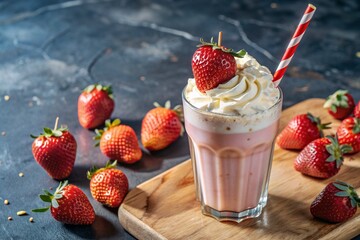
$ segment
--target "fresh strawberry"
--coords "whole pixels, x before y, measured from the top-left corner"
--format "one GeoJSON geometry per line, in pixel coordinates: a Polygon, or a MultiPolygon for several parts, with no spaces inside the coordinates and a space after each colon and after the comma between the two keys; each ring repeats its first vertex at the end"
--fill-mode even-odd
{"type": "Polygon", "coordinates": [[[335,182],[329,183],[315,199],[312,203],[310,207],[310,211],[313,216],[322,220],[332,223],[337,223],[345,221],[351,218],[355,214],[357,210],[357,206],[360,206],[360,199],[354,189],[354,187],[344,182],[337,181],[335,182]]]}
{"type": "Polygon", "coordinates": [[[337,137],[328,136],[323,138],[317,139],[308,144],[300,153],[295,160],[294,165],[295,169],[303,174],[318,178],[328,178],[338,173],[343,162],[343,154],[348,153],[352,148],[348,145],[339,145],[337,137]]]}
{"type": "Polygon", "coordinates": [[[34,212],[45,212],[50,209],[52,215],[54,219],[61,222],[66,224],[79,225],[88,225],[93,223],[95,219],[95,213],[93,208],[87,197],[80,188],[74,185],[70,184],[68,186],[68,181],[60,182],[60,184],[53,195],[44,189],[45,195],[40,195],[41,201],[47,202],[51,204],[50,206],[43,208],[31,210],[34,212]]]}
{"type": "Polygon", "coordinates": [[[89,171],[87,172],[87,176],[90,181],[90,187],[91,193],[94,199],[101,203],[110,207],[119,207],[124,198],[128,191],[128,180],[125,174],[119,169],[115,169],[117,162],[116,160],[112,163],[109,161],[104,168],[98,168],[94,167],[89,171]]]}
{"type": "Polygon", "coordinates": [[[135,132],[130,126],[124,125],[120,125],[120,120],[116,118],[113,122],[106,120],[105,124],[105,128],[102,130],[95,129],[96,135],[95,140],[98,140],[97,145],[100,145],[100,149],[102,153],[111,159],[115,159],[121,162],[129,164],[134,163],[140,160],[142,156],[142,152],[139,145],[135,132]]]}
{"type": "Polygon", "coordinates": [[[111,115],[114,109],[114,102],[112,94],[112,90],[111,86],[104,86],[97,84],[93,85],[90,85],[84,89],[84,90],[81,94],[78,99],[78,118],[81,126],[88,129],[94,128],[104,123],[111,115]]]}
{"type": "Polygon", "coordinates": [[[30,135],[35,139],[32,145],[32,152],[35,159],[45,170],[52,178],[59,180],[64,179],[68,177],[72,171],[75,162],[77,145],[75,139],[72,135],[65,127],[57,128],[58,119],[57,117],[54,129],[44,128],[44,132],[38,136],[30,135]]]}
{"type": "Polygon", "coordinates": [[[338,90],[327,98],[327,100],[324,105],[324,108],[328,109],[329,114],[333,116],[336,120],[337,119],[341,120],[347,117],[353,112],[355,105],[353,97],[345,90],[338,90]]]}
{"type": "Polygon", "coordinates": [[[165,107],[161,107],[158,103],[153,103],[156,107],[148,112],[145,116],[142,122],[141,137],[142,142],[144,147],[151,151],[161,150],[165,148],[175,141],[183,133],[182,118],[182,108],[179,104],[172,111],[170,101],[165,102],[165,107]]]}
{"type": "Polygon", "coordinates": [[[236,63],[234,56],[238,57],[242,57],[247,53],[243,50],[239,51],[240,52],[235,52],[231,49],[224,48],[220,43],[218,44],[213,41],[213,38],[211,38],[211,43],[205,42],[200,38],[201,44],[197,46],[199,47],[195,52],[192,58],[192,69],[196,84],[199,91],[204,93],[206,91],[215,88],[220,84],[225,82],[229,80],[235,76],[237,68],[236,63]]]}
{"type": "Polygon", "coordinates": [[[323,129],[328,129],[330,124],[328,123],[322,124],[318,117],[314,117],[311,113],[304,114],[298,115],[291,119],[288,124],[277,137],[277,143],[281,148],[286,149],[293,149],[298,150],[302,149],[313,140],[323,137],[323,129]]]}
{"type": "Polygon", "coordinates": [[[360,100],[355,107],[354,110],[353,115],[354,113],[354,117],[359,118],[360,118],[360,100]]]}
{"type": "Polygon", "coordinates": [[[341,125],[339,126],[337,130],[337,134],[339,139],[339,143],[342,144],[347,144],[351,146],[352,147],[352,151],[348,153],[352,154],[355,153],[360,152],[360,118],[357,118],[351,117],[342,121],[341,125]]]}

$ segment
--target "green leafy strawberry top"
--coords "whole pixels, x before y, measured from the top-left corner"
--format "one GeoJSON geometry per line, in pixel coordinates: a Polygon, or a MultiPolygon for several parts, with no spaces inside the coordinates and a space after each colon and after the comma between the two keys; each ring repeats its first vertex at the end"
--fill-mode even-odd
{"type": "Polygon", "coordinates": [[[38,136],[30,134],[32,135],[29,135],[33,138],[37,138],[43,136],[47,138],[54,137],[58,137],[62,136],[63,132],[68,131],[68,128],[64,126],[61,126],[59,129],[58,126],[57,128],[59,119],[57,116],[55,123],[54,129],[51,129],[46,127],[42,130],[44,130],[44,132],[39,134],[38,136]]]}
{"type": "Polygon", "coordinates": [[[119,125],[120,125],[121,122],[120,119],[115,119],[112,123],[110,119],[109,119],[105,121],[105,128],[103,129],[95,129],[95,133],[96,133],[95,137],[93,138],[95,141],[95,146],[99,146],[100,142],[100,140],[104,132],[110,129],[119,125]]]}
{"type": "Polygon", "coordinates": [[[338,90],[327,98],[326,102],[325,102],[323,107],[326,108],[330,108],[335,114],[337,111],[337,109],[338,107],[345,108],[349,107],[348,98],[348,97],[346,94],[349,92],[346,90],[338,90]]]}
{"type": "MultiPolygon", "coordinates": [[[[177,105],[172,109],[178,116],[181,122],[184,122],[184,118],[183,109],[182,105],[177,105]]],[[[171,104],[170,100],[167,100],[164,105],[165,106],[161,106],[158,102],[154,102],[154,106],[158,108],[163,108],[161,107],[168,109],[170,109],[171,111],[171,104]]]]}
{"type": "Polygon", "coordinates": [[[331,162],[336,161],[336,167],[339,168],[341,166],[344,159],[343,160],[343,155],[352,151],[352,147],[349,145],[341,145],[339,144],[337,136],[333,137],[334,136],[327,136],[331,143],[327,145],[326,144],[326,148],[327,152],[331,155],[327,158],[326,162],[331,162]]]}
{"type": "Polygon", "coordinates": [[[356,134],[360,133],[360,118],[356,118],[355,116],[354,121],[354,126],[352,130],[354,134],[356,134]]]}
{"type": "Polygon", "coordinates": [[[50,193],[49,191],[45,190],[44,191],[45,194],[39,195],[40,199],[45,202],[50,203],[50,206],[44,208],[34,209],[33,208],[32,212],[45,212],[49,210],[51,208],[49,207],[58,208],[59,206],[58,202],[57,200],[62,198],[63,196],[63,192],[64,188],[68,185],[68,181],[67,180],[65,181],[60,183],[56,190],[55,190],[54,194],[50,193]]]}
{"type": "Polygon", "coordinates": [[[322,137],[324,136],[323,131],[325,129],[329,129],[332,127],[328,126],[332,123],[326,123],[322,124],[320,118],[318,117],[313,116],[311,113],[307,113],[307,117],[314,123],[316,124],[318,129],[319,129],[320,135],[322,137]]]}
{"type": "Polygon", "coordinates": [[[91,179],[95,174],[105,170],[107,169],[111,169],[116,168],[117,162],[117,160],[116,160],[113,162],[111,162],[110,160],[106,163],[105,167],[101,168],[97,168],[99,167],[93,166],[87,173],[87,177],[90,181],[91,179]]]}
{"type": "Polygon", "coordinates": [[[353,186],[344,182],[338,180],[332,184],[341,191],[340,191],[334,194],[337,196],[340,197],[349,197],[352,207],[360,206],[360,199],[353,186]]]}
{"type": "Polygon", "coordinates": [[[222,46],[219,46],[219,44],[215,42],[213,36],[210,41],[211,42],[205,42],[201,37],[200,40],[201,44],[197,45],[197,47],[207,46],[211,46],[214,50],[217,49],[222,50],[222,51],[230,54],[235,57],[242,58],[246,55],[246,51],[243,49],[237,52],[230,48],[226,48],[222,46]]]}
{"type": "Polygon", "coordinates": [[[107,93],[110,98],[113,98],[113,91],[111,86],[110,85],[104,86],[100,84],[94,84],[87,86],[83,91],[83,92],[90,93],[94,90],[103,91],[107,93]]]}

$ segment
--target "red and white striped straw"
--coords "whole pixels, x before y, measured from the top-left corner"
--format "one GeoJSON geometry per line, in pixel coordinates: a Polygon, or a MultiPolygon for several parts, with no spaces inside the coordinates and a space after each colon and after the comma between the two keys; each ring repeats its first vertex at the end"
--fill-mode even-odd
{"type": "Polygon", "coordinates": [[[308,6],[304,13],[304,14],[289,44],[274,75],[273,80],[274,85],[277,86],[280,84],[281,80],[283,77],[292,58],[305,32],[316,9],[315,5],[309,4],[308,5],[308,6]]]}

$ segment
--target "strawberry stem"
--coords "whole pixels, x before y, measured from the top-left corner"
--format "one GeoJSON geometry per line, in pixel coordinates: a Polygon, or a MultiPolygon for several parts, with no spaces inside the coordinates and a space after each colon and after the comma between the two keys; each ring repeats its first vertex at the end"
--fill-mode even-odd
{"type": "Polygon", "coordinates": [[[341,145],[339,144],[337,134],[335,137],[331,136],[325,136],[330,140],[330,144],[326,145],[326,149],[327,151],[330,155],[326,160],[326,162],[331,162],[335,161],[336,163],[336,168],[340,168],[343,162],[343,154],[345,154],[352,151],[352,147],[349,145],[341,145]]]}
{"type": "Polygon", "coordinates": [[[218,46],[221,47],[222,41],[222,32],[220,31],[218,35],[218,46]]]}
{"type": "Polygon", "coordinates": [[[59,119],[59,117],[56,117],[54,128],[54,131],[57,130],[58,123],[59,119]]]}
{"type": "Polygon", "coordinates": [[[121,120],[119,119],[115,119],[112,123],[110,118],[105,121],[105,128],[103,129],[95,129],[95,131],[96,135],[92,138],[95,140],[95,145],[93,146],[97,147],[101,144],[100,143],[101,138],[105,131],[109,130],[109,129],[120,125],[121,124],[121,120]]]}
{"type": "Polygon", "coordinates": [[[222,36],[219,31],[219,37],[220,43],[218,40],[218,43],[214,42],[213,36],[210,41],[211,42],[205,42],[201,37],[200,40],[201,44],[197,45],[197,47],[210,46],[211,46],[213,50],[220,50],[226,53],[228,53],[235,57],[242,58],[246,55],[247,52],[243,49],[237,52],[230,48],[226,48],[223,46],[221,46],[222,36]]]}
{"type": "Polygon", "coordinates": [[[327,123],[321,123],[321,121],[319,117],[316,117],[312,115],[312,114],[308,112],[307,115],[307,116],[312,122],[316,124],[318,129],[320,133],[321,138],[322,137],[324,136],[323,131],[325,129],[329,129],[332,128],[328,125],[331,125],[331,122],[327,123]]]}
{"type": "Polygon", "coordinates": [[[90,181],[94,175],[99,172],[104,170],[109,169],[116,168],[117,164],[117,160],[116,160],[113,162],[112,163],[110,159],[106,164],[105,167],[101,168],[99,168],[95,166],[92,167],[87,173],[87,177],[90,181]]]}
{"type": "Polygon", "coordinates": [[[104,86],[100,84],[96,83],[97,84],[93,84],[86,87],[83,91],[84,92],[91,93],[93,90],[97,89],[99,91],[105,91],[108,95],[109,97],[113,99],[113,93],[111,85],[104,86]]]}
{"type": "Polygon", "coordinates": [[[353,130],[352,128],[354,134],[356,134],[360,133],[360,119],[355,117],[354,120],[354,125],[353,130]]]}
{"type": "Polygon", "coordinates": [[[51,205],[44,208],[34,209],[33,208],[32,212],[45,212],[49,210],[51,208],[49,207],[58,208],[59,206],[57,199],[61,199],[63,196],[63,192],[64,188],[68,185],[68,181],[67,180],[65,181],[60,183],[59,185],[53,194],[46,190],[44,190],[44,194],[39,195],[40,199],[45,202],[50,203],[51,205]]]}
{"type": "Polygon", "coordinates": [[[360,199],[358,195],[353,186],[347,183],[337,180],[333,184],[336,188],[340,190],[339,192],[335,193],[336,196],[341,197],[348,197],[350,200],[352,207],[360,206],[360,199]]]}
{"type": "Polygon", "coordinates": [[[178,116],[181,122],[184,122],[184,118],[183,107],[182,105],[176,105],[173,109],[178,116]]]}
{"type": "Polygon", "coordinates": [[[349,92],[346,90],[338,90],[327,98],[326,102],[325,102],[323,107],[326,108],[330,108],[332,112],[336,113],[338,107],[345,108],[349,107],[348,100],[349,100],[346,94],[349,92]]]}
{"type": "MultiPolygon", "coordinates": [[[[184,122],[184,118],[183,109],[182,105],[177,105],[172,109],[178,116],[181,122],[184,122]]],[[[170,100],[167,100],[165,103],[164,107],[159,104],[158,102],[154,102],[153,105],[157,108],[163,108],[170,109],[171,111],[171,104],[170,100]]]]}
{"type": "Polygon", "coordinates": [[[171,109],[171,104],[170,100],[167,100],[164,105],[164,107],[160,104],[158,102],[154,102],[153,105],[157,108],[162,108],[162,107],[167,109],[171,109]]]}
{"type": "Polygon", "coordinates": [[[39,137],[43,136],[47,138],[54,137],[61,137],[63,133],[63,132],[68,130],[66,126],[60,126],[62,127],[58,128],[59,117],[57,117],[55,121],[54,129],[51,129],[46,127],[43,129],[43,133],[41,133],[38,135],[34,135],[30,134],[31,137],[35,139],[39,137]]]}

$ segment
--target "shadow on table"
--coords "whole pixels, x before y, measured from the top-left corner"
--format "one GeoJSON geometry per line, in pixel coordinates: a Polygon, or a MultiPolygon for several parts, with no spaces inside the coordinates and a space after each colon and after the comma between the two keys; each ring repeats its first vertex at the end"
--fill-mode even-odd
{"type": "Polygon", "coordinates": [[[80,187],[89,187],[89,183],[91,181],[87,179],[87,171],[90,170],[91,166],[85,165],[87,166],[81,165],[75,165],[73,169],[71,174],[68,179],[70,183],[74,184],[80,187]]]}
{"type": "Polygon", "coordinates": [[[112,208],[104,205],[101,206],[105,209],[103,210],[107,210],[107,212],[117,215],[118,213],[118,209],[119,207],[112,208]]]}
{"type": "Polygon", "coordinates": [[[117,229],[113,224],[113,223],[101,216],[96,216],[96,219],[93,225],[92,224],[93,232],[95,232],[96,239],[105,239],[109,238],[118,234],[118,230],[117,229]]]}
{"type": "Polygon", "coordinates": [[[98,239],[109,238],[116,235],[118,232],[115,226],[109,221],[105,218],[97,215],[95,221],[92,225],[85,225],[87,226],[79,225],[64,225],[65,228],[69,231],[76,235],[80,238],[87,239],[98,239]]]}
{"type": "Polygon", "coordinates": [[[64,227],[66,229],[73,234],[77,235],[79,238],[86,239],[95,239],[94,237],[95,233],[94,235],[93,225],[71,225],[65,224],[64,227]]]}

